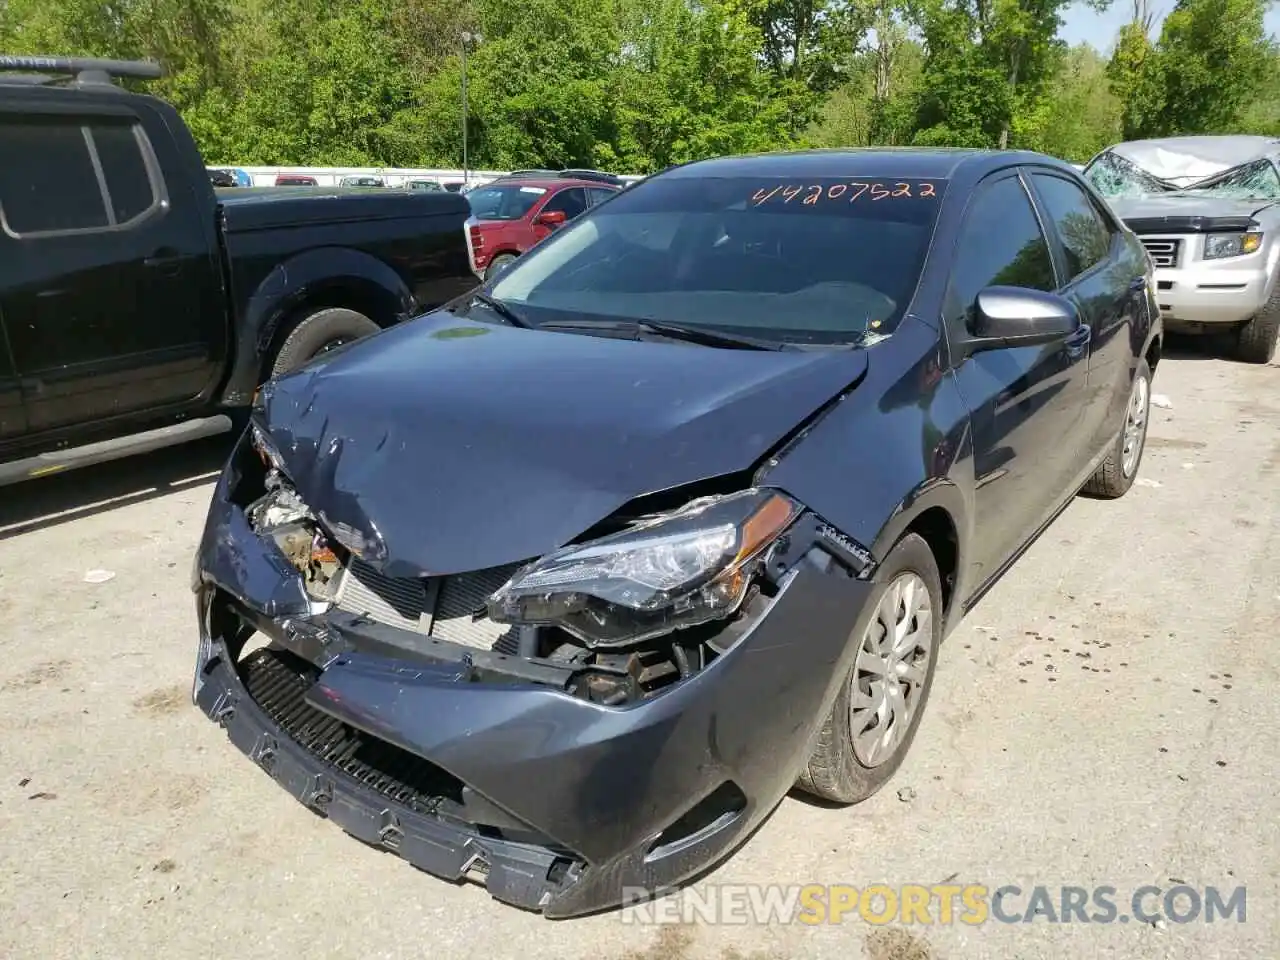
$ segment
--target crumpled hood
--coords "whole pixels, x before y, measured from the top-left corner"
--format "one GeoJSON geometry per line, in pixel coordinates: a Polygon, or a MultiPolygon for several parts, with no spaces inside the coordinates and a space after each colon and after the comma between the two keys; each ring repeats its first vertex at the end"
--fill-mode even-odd
{"type": "Polygon", "coordinates": [[[340,540],[364,540],[363,556],[392,576],[442,575],[531,559],[568,542],[636,496],[749,468],[813,412],[862,377],[867,362],[864,350],[757,352],[537,331],[473,322],[440,311],[394,328],[263,388],[258,419],[270,433],[300,494],[340,540]]]}
{"type": "Polygon", "coordinates": [[[1168,217],[1180,220],[1192,216],[1213,218],[1226,217],[1250,217],[1260,210],[1272,205],[1272,201],[1237,199],[1207,195],[1195,195],[1187,194],[1133,198],[1112,198],[1109,203],[1118,216],[1127,222],[1131,220],[1145,221],[1168,217]]]}

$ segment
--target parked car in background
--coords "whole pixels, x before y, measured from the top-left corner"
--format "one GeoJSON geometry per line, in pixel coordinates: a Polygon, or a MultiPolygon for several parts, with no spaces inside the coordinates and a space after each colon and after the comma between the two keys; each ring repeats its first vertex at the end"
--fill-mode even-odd
{"type": "Polygon", "coordinates": [[[201,155],[178,113],[168,103],[115,86],[110,76],[158,77],[157,65],[3,56],[0,72],[0,483],[34,477],[227,430],[262,382],[324,353],[445,302],[475,285],[462,228],[469,211],[465,199],[440,193],[214,190],[201,155]],[[6,83],[8,69],[40,73],[44,82],[6,83]]]}
{"type": "Polygon", "coordinates": [[[314,176],[287,174],[276,176],[275,186],[318,186],[318,181],[314,176]]]}
{"type": "MultiPolygon", "coordinates": [[[[1082,489],[1108,499],[1129,491],[1140,466],[1162,333],[1145,250],[1067,163],[1014,151],[800,152],[709,160],[654,175],[569,224],[489,283],[434,312],[264,386],[249,428],[216,484],[194,572],[199,639],[192,695],[200,709],[290,795],[360,839],[450,881],[479,880],[495,898],[559,918],[617,905],[631,890],[672,887],[731,854],[794,786],[837,804],[860,802],[887,784],[907,754],[926,708],[943,640],[1082,489]]],[[[522,184],[503,183],[484,202],[523,206],[522,184]]]]}
{"type": "Polygon", "coordinates": [[[234,175],[228,171],[222,169],[210,168],[207,171],[211,183],[214,187],[225,188],[235,188],[240,185],[234,175]]]}
{"type": "Polygon", "coordinates": [[[467,184],[463,181],[445,181],[443,184],[444,189],[449,192],[456,193],[464,192],[464,188],[467,184]]]}
{"type": "Polygon", "coordinates": [[[445,190],[438,180],[430,179],[415,178],[407,180],[404,185],[406,189],[424,191],[440,192],[445,190]]]}
{"type": "Polygon", "coordinates": [[[378,177],[366,176],[347,176],[340,179],[339,187],[381,188],[385,186],[384,181],[378,177]]]}
{"type": "Polygon", "coordinates": [[[620,187],[608,183],[557,174],[550,177],[527,177],[499,178],[471,192],[468,197],[472,213],[466,228],[473,269],[478,276],[491,277],[562,225],[576,218],[592,206],[618,192],[620,187]]]}
{"type": "Polygon", "coordinates": [[[1155,265],[1160,308],[1169,330],[1197,333],[1229,333],[1234,339],[1236,356],[1246,362],[1266,364],[1275,356],[1280,320],[1280,140],[1254,136],[1191,136],[1121,143],[1108,148],[1090,162],[1084,175],[1140,237],[1155,265]]]}

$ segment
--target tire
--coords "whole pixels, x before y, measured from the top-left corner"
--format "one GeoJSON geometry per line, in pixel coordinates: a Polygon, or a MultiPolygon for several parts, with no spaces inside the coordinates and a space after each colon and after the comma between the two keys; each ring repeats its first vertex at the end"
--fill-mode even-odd
{"type": "Polygon", "coordinates": [[[1280,283],[1262,309],[1238,330],[1236,344],[1236,358],[1244,362],[1258,364],[1268,364],[1274,358],[1280,333],[1280,283]]]}
{"type": "Polygon", "coordinates": [[[281,376],[299,368],[325,351],[380,331],[380,327],[372,320],[360,313],[344,308],[324,308],[305,316],[288,334],[275,357],[270,372],[272,378],[281,376]]]}
{"type": "MultiPolygon", "coordinates": [[[[822,727],[813,752],[796,786],[819,798],[843,804],[857,803],[873,795],[894,775],[908,751],[926,707],[935,672],[945,613],[937,564],[929,545],[918,535],[908,534],[894,546],[876,573],[876,586],[851,638],[859,652],[822,727]],[[908,578],[914,580],[918,597],[921,584],[927,597],[931,623],[919,633],[929,644],[927,660],[916,664],[923,676],[912,694],[912,703],[900,736],[885,755],[878,757],[862,756],[865,750],[855,746],[851,708],[855,684],[869,683],[872,691],[876,689],[870,675],[863,668],[863,645],[876,646],[882,630],[879,608],[891,589],[908,578]]],[[[918,655],[920,649],[913,644],[911,652],[918,655]]]]}
{"type": "Polygon", "coordinates": [[[495,277],[499,269],[514,261],[517,258],[515,254],[507,254],[496,255],[486,268],[483,281],[488,282],[495,277]]]}
{"type": "Polygon", "coordinates": [[[1145,449],[1145,443],[1150,416],[1151,372],[1146,361],[1140,358],[1122,423],[1106,457],[1081,490],[1085,494],[1106,499],[1116,499],[1127,493],[1136,478],[1145,449]],[[1131,436],[1136,443],[1136,455],[1130,458],[1130,467],[1126,470],[1125,448],[1131,436]],[[1135,433],[1131,434],[1135,414],[1141,418],[1135,433]]]}

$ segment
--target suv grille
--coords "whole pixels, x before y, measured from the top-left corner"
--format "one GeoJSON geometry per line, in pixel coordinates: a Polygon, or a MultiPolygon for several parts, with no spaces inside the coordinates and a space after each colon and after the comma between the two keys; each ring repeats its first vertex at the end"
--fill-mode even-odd
{"type": "Polygon", "coordinates": [[[353,559],[343,576],[336,600],[337,607],[350,613],[365,615],[378,622],[488,651],[509,629],[508,625],[495,623],[482,614],[477,616],[488,596],[502,586],[518,568],[517,564],[449,576],[425,579],[387,577],[359,559],[353,559]]]}
{"type": "Polygon", "coordinates": [[[1171,268],[1176,267],[1181,244],[1179,239],[1142,239],[1141,241],[1156,267],[1171,268]]]}
{"type": "Polygon", "coordinates": [[[308,705],[303,698],[314,682],[313,676],[286,653],[265,648],[253,652],[238,666],[246,689],[255,703],[296,743],[329,766],[353,778],[390,800],[423,814],[433,813],[442,799],[461,802],[463,783],[429,761],[349,726],[308,705]]]}

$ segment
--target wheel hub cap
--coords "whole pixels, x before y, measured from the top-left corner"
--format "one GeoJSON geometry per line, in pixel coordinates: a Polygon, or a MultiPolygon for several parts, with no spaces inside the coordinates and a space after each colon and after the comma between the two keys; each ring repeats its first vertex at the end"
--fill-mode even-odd
{"type": "Polygon", "coordinates": [[[1125,476],[1131,476],[1136,468],[1144,441],[1149,407],[1149,383],[1146,377],[1140,377],[1135,380],[1127,412],[1124,433],[1122,455],[1122,469],[1125,476]]]}
{"type": "Polygon", "coordinates": [[[909,572],[898,575],[887,587],[864,634],[855,663],[850,704],[850,726],[856,758],[866,767],[876,767],[891,758],[904,741],[920,702],[933,650],[932,602],[926,584],[918,575],[909,572]]]}

